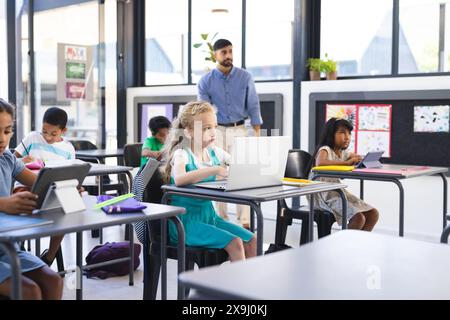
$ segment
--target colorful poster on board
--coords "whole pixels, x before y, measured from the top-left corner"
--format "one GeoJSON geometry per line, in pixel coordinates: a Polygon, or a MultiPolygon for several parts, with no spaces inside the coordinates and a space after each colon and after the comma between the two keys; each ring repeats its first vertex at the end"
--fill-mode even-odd
{"type": "Polygon", "coordinates": [[[386,131],[357,131],[358,150],[357,154],[364,155],[369,152],[380,151],[384,151],[382,157],[390,157],[390,132],[386,131]]]}
{"type": "Polygon", "coordinates": [[[82,61],[86,62],[87,60],[87,49],[85,46],[71,45],[65,45],[64,48],[65,60],[78,61],[82,61]]]}
{"type": "Polygon", "coordinates": [[[337,105],[327,104],[326,107],[326,121],[327,121],[331,118],[343,118],[350,121],[355,127],[356,123],[357,111],[357,106],[355,105],[337,105]]]}
{"type": "Polygon", "coordinates": [[[429,132],[431,133],[444,132],[448,133],[450,128],[449,126],[450,112],[450,105],[441,105],[439,106],[414,106],[414,132],[429,132]]]}
{"type": "MultiPolygon", "coordinates": [[[[342,118],[347,120],[351,122],[355,129],[357,118],[357,105],[341,105],[327,104],[326,107],[326,122],[331,118],[342,118]]],[[[352,133],[350,143],[348,149],[346,149],[353,153],[356,153],[356,135],[352,133]]]]}
{"type": "Polygon", "coordinates": [[[86,79],[86,65],[85,63],[81,63],[67,62],[66,65],[66,79],[82,79],[82,80],[86,79]]]}
{"type": "Polygon", "coordinates": [[[374,105],[370,106],[358,106],[358,130],[372,130],[389,131],[391,123],[391,106],[374,105]]]}
{"type": "Polygon", "coordinates": [[[66,93],[65,95],[67,99],[85,99],[86,95],[86,88],[84,83],[80,83],[68,82],[66,84],[66,93]]]}
{"type": "Polygon", "coordinates": [[[94,87],[93,70],[94,66],[93,61],[93,47],[80,45],[58,43],[58,50],[57,54],[58,62],[57,85],[57,97],[58,101],[84,100],[91,101],[94,99],[94,87]]]}
{"type": "Polygon", "coordinates": [[[383,157],[391,157],[391,134],[392,112],[392,105],[384,104],[332,104],[326,104],[326,121],[333,117],[346,119],[352,122],[354,129],[351,136],[351,140],[348,151],[363,155],[370,151],[384,151],[383,157]]]}

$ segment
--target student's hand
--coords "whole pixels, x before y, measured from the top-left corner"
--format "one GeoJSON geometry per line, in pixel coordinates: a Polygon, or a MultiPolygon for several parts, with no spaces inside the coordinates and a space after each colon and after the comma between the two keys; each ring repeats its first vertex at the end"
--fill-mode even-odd
{"type": "Polygon", "coordinates": [[[24,157],[23,156],[22,160],[25,164],[34,162],[35,160],[35,158],[30,155],[28,155],[24,157]]]}
{"type": "Polygon", "coordinates": [[[10,214],[19,214],[24,213],[31,214],[33,210],[37,205],[37,200],[38,196],[28,191],[16,193],[5,199],[3,211],[10,214]]]}
{"type": "Polygon", "coordinates": [[[81,197],[83,194],[83,193],[85,190],[82,186],[78,186],[77,189],[81,197]]]}
{"type": "Polygon", "coordinates": [[[354,156],[347,160],[348,165],[352,165],[356,164],[362,160],[362,157],[358,155],[354,155],[354,156]]]}
{"type": "Polygon", "coordinates": [[[30,187],[21,185],[20,186],[14,187],[13,192],[12,190],[12,194],[19,193],[25,191],[30,191],[31,189],[30,187]]]}
{"type": "Polygon", "coordinates": [[[226,168],[221,166],[216,167],[217,169],[216,175],[222,178],[224,178],[228,176],[228,172],[226,168]]]}
{"type": "Polygon", "coordinates": [[[160,161],[162,157],[162,152],[157,152],[157,155],[156,160],[160,161]]]}

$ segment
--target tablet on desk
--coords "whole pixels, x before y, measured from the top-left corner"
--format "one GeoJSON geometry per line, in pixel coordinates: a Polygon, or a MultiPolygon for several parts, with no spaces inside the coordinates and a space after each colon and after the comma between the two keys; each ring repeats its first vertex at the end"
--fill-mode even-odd
{"type": "Polygon", "coordinates": [[[55,182],[76,179],[79,183],[80,186],[91,168],[89,163],[85,163],[83,164],[74,164],[69,166],[49,167],[45,167],[39,171],[37,178],[35,182],[32,187],[31,192],[38,195],[37,205],[36,209],[41,209],[43,203],[46,197],[48,191],[51,185],[55,182]]]}
{"type": "Polygon", "coordinates": [[[375,152],[368,152],[360,162],[355,165],[355,168],[378,168],[382,167],[382,165],[380,161],[379,161],[384,151],[377,151],[375,152]]]}

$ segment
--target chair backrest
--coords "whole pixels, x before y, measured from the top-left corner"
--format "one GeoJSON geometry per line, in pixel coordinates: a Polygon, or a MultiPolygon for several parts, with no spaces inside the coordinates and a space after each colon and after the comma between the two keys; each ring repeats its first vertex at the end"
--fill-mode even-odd
{"type": "MultiPolygon", "coordinates": [[[[142,170],[142,168],[137,174],[132,184],[133,188],[133,193],[137,196],[137,200],[152,203],[156,203],[160,204],[162,200],[163,192],[161,187],[164,183],[161,172],[158,168],[155,172],[146,186],[143,185],[142,179],[140,175],[142,170]]],[[[138,222],[134,224],[135,231],[138,238],[141,243],[144,243],[144,233],[147,225],[148,227],[149,241],[154,242],[158,241],[161,233],[160,220],[152,220],[148,222],[144,221],[138,222]]]]}
{"type": "Polygon", "coordinates": [[[97,146],[90,141],[88,140],[69,140],[72,144],[73,145],[75,150],[94,150],[98,149],[97,146]]]}
{"type": "Polygon", "coordinates": [[[141,157],[142,143],[136,143],[132,144],[126,144],[124,147],[124,164],[125,166],[134,167],[140,167],[141,161],[141,157]]]}
{"type": "Polygon", "coordinates": [[[286,168],[285,173],[285,177],[291,178],[302,179],[307,179],[312,165],[312,156],[308,152],[298,149],[291,149],[289,151],[286,168]]]}

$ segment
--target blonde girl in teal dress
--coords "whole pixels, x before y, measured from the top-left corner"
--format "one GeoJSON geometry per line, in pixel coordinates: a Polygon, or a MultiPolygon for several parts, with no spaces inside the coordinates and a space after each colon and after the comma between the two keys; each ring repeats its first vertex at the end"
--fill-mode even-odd
{"type": "MultiPolygon", "coordinates": [[[[214,108],[208,102],[190,102],[180,110],[177,118],[173,123],[171,135],[165,151],[167,161],[164,174],[166,181],[178,186],[182,186],[205,181],[213,181],[227,176],[227,170],[222,166],[230,157],[228,153],[214,145],[216,137],[217,120],[214,108]]],[[[223,249],[227,251],[231,261],[237,261],[256,256],[256,236],[249,231],[235,224],[226,221],[216,214],[212,201],[178,196],[173,196],[171,205],[183,207],[187,210],[185,215],[180,216],[185,229],[187,246],[194,246],[223,249]]],[[[177,233],[175,225],[169,222],[169,236],[171,241],[177,242],[177,233]]]]}

